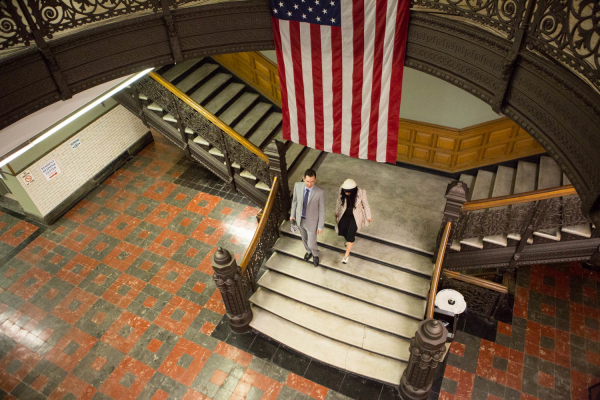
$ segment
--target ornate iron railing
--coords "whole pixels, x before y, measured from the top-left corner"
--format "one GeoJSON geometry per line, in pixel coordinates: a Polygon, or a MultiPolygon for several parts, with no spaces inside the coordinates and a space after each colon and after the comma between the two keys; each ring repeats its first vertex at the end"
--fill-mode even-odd
{"type": "Polygon", "coordinates": [[[547,190],[508,196],[501,198],[465,203],[455,229],[451,238],[461,240],[480,237],[511,234],[521,238],[524,234],[531,223],[533,231],[541,231],[550,229],[589,223],[588,219],[581,213],[581,199],[577,196],[573,187],[569,186],[547,190]]]}
{"type": "Polygon", "coordinates": [[[261,266],[267,255],[267,252],[273,247],[279,236],[279,226],[282,219],[281,194],[279,190],[278,178],[274,176],[273,183],[266,205],[262,211],[259,224],[249,245],[242,258],[240,266],[242,273],[244,287],[246,291],[256,291],[256,279],[261,266]]]}
{"type": "MultiPolygon", "coordinates": [[[[600,0],[410,0],[414,8],[428,9],[462,18],[494,29],[512,42],[523,36],[529,49],[548,55],[574,70],[600,90],[600,0]],[[531,1],[534,13],[525,12],[531,1]]],[[[51,38],[54,33],[113,17],[149,10],[160,12],[188,3],[201,3],[205,0],[7,0],[0,0],[0,50],[20,44],[29,45],[33,38],[33,32],[38,31],[42,37],[51,38]]]]}
{"type": "Polygon", "coordinates": [[[203,138],[225,155],[231,163],[237,163],[267,185],[271,186],[271,175],[269,171],[269,159],[262,151],[215,116],[190,98],[156,73],[151,72],[148,76],[136,82],[136,90],[151,99],[177,118],[184,126],[203,138]]]}

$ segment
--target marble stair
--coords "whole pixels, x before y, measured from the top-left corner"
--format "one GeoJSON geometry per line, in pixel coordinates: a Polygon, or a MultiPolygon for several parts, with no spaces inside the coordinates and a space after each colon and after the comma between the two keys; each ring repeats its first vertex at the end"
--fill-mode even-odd
{"type": "Polygon", "coordinates": [[[344,241],[332,228],[326,227],[318,239],[320,251],[320,265],[316,267],[303,260],[305,250],[298,233],[291,231],[289,221],[281,225],[281,236],[273,248],[274,253],[265,264],[266,271],[258,281],[259,288],[250,299],[254,315],[251,325],[253,329],[271,337],[285,345],[320,361],[356,374],[394,385],[398,384],[409,357],[409,343],[424,315],[433,265],[429,257],[364,236],[356,241],[349,264],[341,264],[344,241]]]}
{"type": "MultiPolygon", "coordinates": [[[[479,200],[557,187],[570,184],[569,180],[562,172],[560,168],[552,158],[542,155],[538,164],[523,161],[519,161],[516,168],[512,168],[500,165],[494,173],[487,170],[479,170],[476,176],[463,174],[459,177],[460,181],[466,183],[469,189],[467,200],[479,200]]],[[[472,248],[482,249],[486,243],[492,246],[507,247],[510,240],[518,242],[521,238],[519,233],[513,232],[508,234],[464,239],[459,242],[453,241],[451,248],[456,251],[472,248]]],[[[591,227],[589,223],[573,226],[567,226],[534,232],[534,237],[560,242],[562,233],[566,233],[584,238],[591,238],[591,227]]],[[[528,243],[533,243],[535,238],[530,238],[528,243]]]]}
{"type": "MultiPolygon", "coordinates": [[[[193,99],[259,148],[264,149],[273,139],[282,140],[282,114],[280,109],[244,82],[210,58],[201,58],[163,67],[157,73],[193,99]]],[[[302,180],[303,171],[314,166],[323,152],[285,141],[285,145],[289,184],[291,188],[294,183],[302,180]]],[[[156,113],[166,123],[177,129],[176,117],[167,112],[158,104],[153,102],[141,93],[140,98],[146,105],[148,109],[156,113]]],[[[233,168],[245,179],[259,189],[267,191],[271,188],[248,171],[234,163],[233,168]]],[[[224,162],[224,155],[201,136],[196,136],[193,140],[205,150],[224,162]]],[[[186,128],[186,133],[195,134],[191,129],[186,128]]]]}

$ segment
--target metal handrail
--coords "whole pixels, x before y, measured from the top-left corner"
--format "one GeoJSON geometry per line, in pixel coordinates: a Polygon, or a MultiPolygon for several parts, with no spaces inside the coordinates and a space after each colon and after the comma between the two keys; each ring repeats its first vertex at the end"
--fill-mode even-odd
{"type": "Polygon", "coordinates": [[[465,202],[462,206],[461,211],[465,212],[497,207],[531,202],[559,197],[574,195],[578,195],[575,189],[571,184],[559,187],[539,190],[486,199],[465,202]]]}
{"type": "Polygon", "coordinates": [[[426,318],[433,318],[435,298],[436,296],[444,257],[451,229],[451,222],[447,222],[444,230],[438,251],[434,267],[427,306],[426,318]]]}
{"type": "Polygon", "coordinates": [[[252,239],[242,258],[240,266],[242,273],[244,273],[248,265],[257,246],[268,221],[271,212],[277,197],[279,186],[278,178],[275,175],[266,204],[262,212],[262,216],[252,239]]]}
{"type": "Polygon", "coordinates": [[[270,159],[257,147],[213,114],[207,110],[161,76],[154,72],[150,72],[148,75],[153,79],[172,93],[224,132],[260,158],[268,164],[270,159]]]}
{"type": "Polygon", "coordinates": [[[508,294],[508,289],[506,286],[484,279],[472,276],[466,275],[462,275],[460,272],[444,270],[442,273],[444,277],[457,280],[487,289],[493,290],[504,294],[508,294]]]}

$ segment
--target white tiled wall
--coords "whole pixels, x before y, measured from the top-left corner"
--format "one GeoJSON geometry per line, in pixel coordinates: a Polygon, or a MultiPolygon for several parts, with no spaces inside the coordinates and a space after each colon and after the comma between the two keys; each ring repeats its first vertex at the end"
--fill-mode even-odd
{"type": "Polygon", "coordinates": [[[17,178],[34,203],[42,214],[46,215],[133,144],[149,130],[141,121],[123,107],[119,105],[56,148],[26,169],[30,171],[35,180],[27,186],[20,178],[17,178]],[[62,172],[48,182],[40,168],[53,158],[62,172]],[[73,150],[71,142],[78,138],[81,144],[73,150]]]}

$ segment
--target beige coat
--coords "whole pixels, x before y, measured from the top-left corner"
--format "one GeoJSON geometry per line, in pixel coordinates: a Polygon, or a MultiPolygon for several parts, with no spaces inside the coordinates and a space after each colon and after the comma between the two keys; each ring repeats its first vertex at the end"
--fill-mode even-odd
{"type": "MultiPolygon", "coordinates": [[[[357,226],[358,230],[369,225],[368,220],[372,218],[370,208],[367,199],[366,191],[359,188],[357,194],[356,200],[355,207],[353,211],[354,216],[357,226]]],[[[336,221],[336,229],[338,224],[346,209],[347,203],[346,201],[343,206],[342,204],[341,195],[338,194],[337,198],[336,209],[335,213],[337,214],[336,221]]],[[[342,190],[340,186],[339,194],[342,190]]]]}

